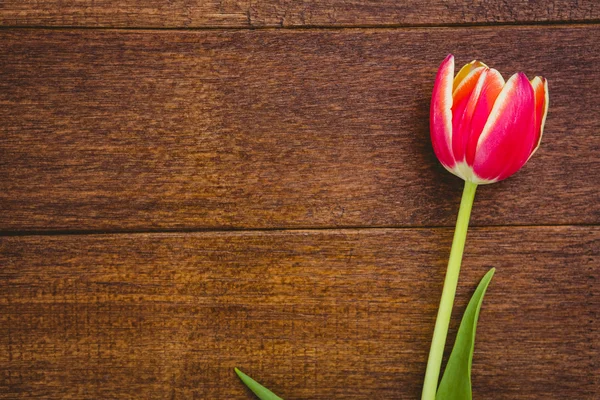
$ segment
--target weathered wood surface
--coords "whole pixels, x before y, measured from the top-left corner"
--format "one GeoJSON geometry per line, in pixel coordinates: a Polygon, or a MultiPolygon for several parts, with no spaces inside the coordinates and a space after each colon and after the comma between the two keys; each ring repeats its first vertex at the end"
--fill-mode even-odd
{"type": "MultiPolygon", "coordinates": [[[[4,237],[0,239],[0,398],[90,399],[109,398],[161,398],[238,399],[250,398],[231,370],[236,365],[262,380],[287,399],[417,399],[419,392],[453,229],[393,229],[202,233],[86,235],[4,237]]],[[[474,362],[474,399],[598,399],[598,297],[600,227],[473,228],[469,235],[455,315],[461,313],[478,280],[492,265],[498,268],[483,305],[474,362]]]]}
{"type": "Polygon", "coordinates": [[[439,62],[451,51],[461,64],[477,57],[500,69],[506,76],[520,70],[549,78],[551,104],[542,147],[520,173],[503,183],[479,189],[473,220],[474,225],[500,225],[597,224],[600,220],[597,179],[600,174],[600,79],[600,26],[529,27],[363,30],[166,31],[0,30],[0,59],[0,132],[0,229],[5,231],[34,230],[158,230],[162,229],[402,226],[453,226],[461,190],[461,181],[445,171],[434,157],[428,135],[428,111],[433,79],[439,62]]]}
{"type": "Polygon", "coordinates": [[[462,185],[436,162],[428,138],[428,105],[437,64],[452,51],[460,64],[478,57],[508,75],[520,70],[549,78],[551,106],[542,147],[522,172],[505,182],[478,190],[467,247],[450,338],[475,284],[491,266],[499,268],[481,310],[473,378],[475,399],[599,399],[599,344],[600,172],[600,4],[596,0],[512,1],[431,0],[304,1],[0,0],[0,193],[0,399],[27,398],[62,399],[144,398],[253,399],[236,378],[232,367],[239,366],[287,399],[418,399],[462,185]],[[305,27],[301,30],[200,29],[225,28],[305,27]],[[80,28],[169,28],[165,30],[75,29],[80,28]],[[314,27],[355,27],[361,29],[318,29],[314,27]],[[537,26],[490,26],[533,23],[537,26]]]}
{"type": "Polygon", "coordinates": [[[59,26],[185,28],[200,27],[271,27],[397,25],[405,26],[443,24],[535,23],[539,22],[584,21],[600,21],[600,6],[597,0],[517,0],[513,1],[487,0],[480,1],[466,0],[376,0],[358,1],[336,0],[331,1],[241,0],[170,0],[5,0],[0,5],[0,25],[17,26],[59,26]]]}

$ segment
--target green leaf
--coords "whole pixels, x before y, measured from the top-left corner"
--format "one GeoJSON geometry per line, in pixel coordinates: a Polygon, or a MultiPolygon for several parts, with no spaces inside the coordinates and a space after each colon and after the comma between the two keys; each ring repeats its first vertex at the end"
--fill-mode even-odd
{"type": "Polygon", "coordinates": [[[471,379],[472,356],[473,357],[476,328],[481,305],[487,288],[494,274],[495,270],[493,267],[482,279],[472,297],[463,316],[457,335],[455,343],[436,395],[436,400],[472,400],[471,379]]]}
{"type": "Polygon", "coordinates": [[[284,400],[279,397],[245,374],[235,367],[235,371],[238,376],[243,382],[259,399],[264,400],[284,400]]]}

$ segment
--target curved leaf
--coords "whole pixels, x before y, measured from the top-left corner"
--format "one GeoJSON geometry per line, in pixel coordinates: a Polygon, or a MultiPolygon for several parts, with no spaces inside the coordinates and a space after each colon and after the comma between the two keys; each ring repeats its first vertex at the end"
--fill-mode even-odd
{"type": "Polygon", "coordinates": [[[472,400],[471,379],[471,371],[474,348],[476,329],[480,308],[487,288],[494,274],[495,270],[493,267],[482,279],[472,297],[463,316],[457,335],[455,343],[436,395],[436,400],[472,400]]]}
{"type": "Polygon", "coordinates": [[[236,373],[243,382],[259,399],[264,400],[284,400],[279,397],[239,370],[239,369],[235,368],[236,373]]]}

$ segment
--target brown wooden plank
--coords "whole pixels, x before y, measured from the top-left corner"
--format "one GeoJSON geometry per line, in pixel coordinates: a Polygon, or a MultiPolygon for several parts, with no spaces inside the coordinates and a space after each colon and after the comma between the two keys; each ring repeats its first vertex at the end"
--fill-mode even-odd
{"type": "MultiPolygon", "coordinates": [[[[231,370],[239,365],[288,399],[354,399],[377,398],[414,399],[418,397],[452,234],[450,228],[250,232],[2,237],[0,241],[0,398],[90,399],[105,398],[156,398],[251,399],[231,370]]],[[[482,308],[474,364],[474,399],[598,399],[597,331],[600,227],[528,227],[522,228],[476,228],[469,235],[455,314],[460,314],[480,277],[492,266],[498,267],[482,308]]],[[[455,315],[451,338],[458,322],[455,315]]]]}
{"type": "Polygon", "coordinates": [[[600,222],[598,194],[600,123],[600,80],[596,79],[600,56],[600,26],[556,28],[534,27],[375,30],[155,32],[123,31],[4,30],[0,32],[0,52],[9,56],[0,58],[0,131],[0,230],[261,228],[349,226],[426,226],[453,225],[463,183],[445,171],[434,157],[428,137],[428,114],[432,83],[439,62],[449,51],[456,54],[459,64],[479,57],[508,75],[519,70],[549,78],[551,104],[542,147],[522,172],[507,181],[479,189],[472,221],[477,225],[530,224],[596,224],[600,222]]]}
{"type": "Polygon", "coordinates": [[[470,24],[547,22],[570,21],[596,21],[600,19],[600,8],[597,0],[511,1],[486,0],[475,2],[468,0],[447,1],[443,0],[374,0],[348,1],[344,0],[291,2],[286,0],[241,1],[237,0],[220,1],[212,0],[173,0],[169,1],[151,0],[6,0],[0,6],[0,25],[19,26],[77,26],[100,27],[269,27],[393,25],[409,26],[439,24],[470,24]]]}

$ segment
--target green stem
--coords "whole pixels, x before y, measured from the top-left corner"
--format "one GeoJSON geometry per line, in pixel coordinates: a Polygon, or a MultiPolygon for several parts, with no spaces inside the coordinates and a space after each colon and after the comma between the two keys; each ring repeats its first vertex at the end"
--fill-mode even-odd
{"type": "Polygon", "coordinates": [[[457,219],[451,251],[438,312],[426,370],[422,395],[421,400],[435,400],[441,366],[450,319],[456,291],[471,211],[477,186],[477,184],[465,181],[460,207],[457,219]]]}

